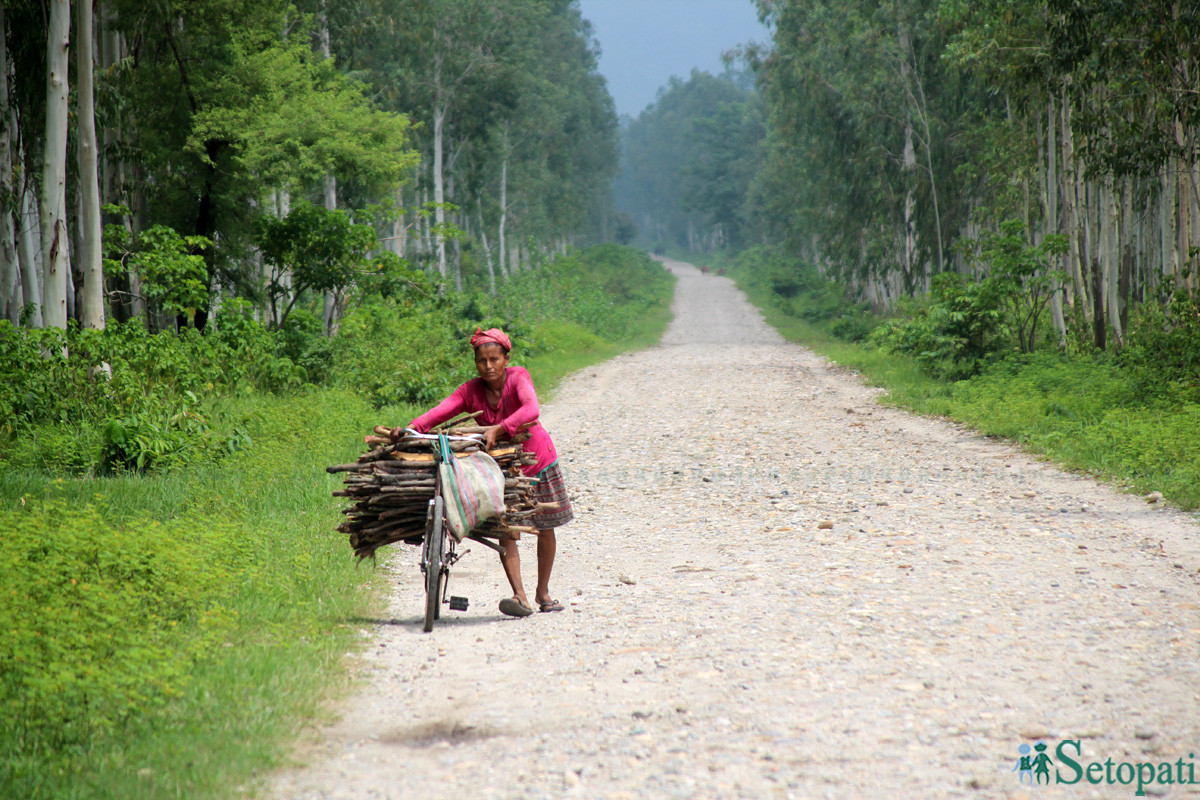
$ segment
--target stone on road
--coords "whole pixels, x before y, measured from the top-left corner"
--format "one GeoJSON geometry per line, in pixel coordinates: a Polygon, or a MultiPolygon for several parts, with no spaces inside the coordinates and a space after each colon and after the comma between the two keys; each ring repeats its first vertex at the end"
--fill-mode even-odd
{"type": "MultiPolygon", "coordinates": [[[[542,420],[555,439],[574,498],[577,521],[561,529],[553,590],[567,610],[510,620],[495,609],[508,592],[495,555],[478,545],[451,573],[451,593],[472,599],[467,613],[446,611],[432,634],[421,633],[422,594],[414,549],[393,548],[396,587],[388,617],[375,627],[362,662],[363,680],[334,723],[314,733],[297,754],[298,765],[271,777],[264,794],[277,799],[420,798],[1127,798],[1136,790],[1120,764],[1167,764],[1175,785],[1148,785],[1151,796],[1200,797],[1195,757],[1200,751],[1200,529],[1189,516],[1063,471],[943,421],[919,418],[876,403],[879,391],[776,334],[728,280],[667,261],[679,278],[672,325],[659,346],[581,371],[543,405],[542,420]],[[1079,750],[1066,750],[1082,767],[1111,760],[1112,780],[1031,786],[1018,769],[1019,747],[1040,741],[1064,781],[1077,776],[1054,752],[1063,740],[1079,740],[1079,750]]],[[[530,536],[521,543],[526,584],[532,590],[535,548],[530,536]]]]}

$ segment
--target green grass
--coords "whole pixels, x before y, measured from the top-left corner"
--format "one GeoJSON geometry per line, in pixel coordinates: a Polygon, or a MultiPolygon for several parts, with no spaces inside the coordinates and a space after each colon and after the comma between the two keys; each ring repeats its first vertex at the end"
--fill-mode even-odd
{"type": "MultiPolygon", "coordinates": [[[[374,408],[367,398],[335,388],[311,388],[285,397],[251,392],[221,399],[226,415],[246,421],[253,446],[224,458],[157,475],[70,476],[10,467],[0,475],[0,621],[0,705],[6,724],[0,730],[0,797],[104,799],[227,798],[241,793],[285,760],[297,726],[320,716],[323,702],[351,685],[346,656],[359,644],[362,622],[382,607],[383,575],[355,561],[343,535],[334,532],[342,502],[329,495],[341,482],[322,467],[354,459],[374,424],[403,424],[425,409],[410,404],[374,408]]],[[[549,399],[565,374],[658,340],[669,319],[670,283],[661,283],[653,306],[614,341],[605,341],[577,324],[545,320],[533,323],[540,351],[516,362],[530,368],[543,399],[549,399]]]]}
{"type": "Polygon", "coordinates": [[[824,327],[786,313],[743,272],[735,270],[733,276],[769,322],[788,340],[802,343],[840,365],[860,373],[868,384],[884,388],[888,393],[881,401],[922,414],[944,417],[970,425],[986,435],[1009,439],[1065,468],[1104,479],[1125,490],[1140,493],[1159,491],[1169,500],[1186,510],[1200,509],[1200,406],[1184,401],[1147,403],[1140,399],[1129,374],[1101,355],[1044,353],[1033,356],[1012,356],[968,381],[941,382],[921,371],[915,359],[886,351],[867,343],[852,343],[837,339],[824,327]]]}
{"type": "Polygon", "coordinates": [[[341,680],[336,665],[355,641],[352,620],[366,616],[377,601],[376,576],[350,559],[343,538],[331,530],[338,516],[323,463],[354,457],[356,439],[375,416],[364,402],[341,392],[319,390],[295,398],[258,397],[242,400],[257,410],[256,447],[224,462],[158,477],[62,478],[27,472],[6,472],[0,485],[0,513],[13,532],[0,549],[6,568],[0,580],[0,616],[13,622],[0,635],[0,651],[6,653],[0,694],[8,720],[23,720],[0,733],[5,758],[0,764],[0,795],[27,798],[228,797],[238,783],[279,763],[281,746],[297,719],[311,717],[322,694],[341,680]]]}

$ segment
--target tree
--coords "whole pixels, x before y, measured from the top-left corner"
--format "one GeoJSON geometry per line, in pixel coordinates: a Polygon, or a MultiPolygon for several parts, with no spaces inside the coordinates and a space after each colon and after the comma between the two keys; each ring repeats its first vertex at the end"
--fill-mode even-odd
{"type": "Polygon", "coordinates": [[[367,255],[377,242],[374,230],[368,225],[353,223],[345,211],[327,209],[303,201],[294,205],[286,217],[281,219],[266,215],[260,217],[258,241],[265,261],[276,269],[275,277],[268,289],[273,304],[290,289],[292,296],[278,319],[280,326],[284,323],[299,297],[307,290],[319,292],[339,292],[349,285],[363,269],[367,255]],[[285,272],[291,276],[290,287],[283,284],[278,278],[285,272]]]}
{"type": "Polygon", "coordinates": [[[67,295],[70,267],[66,201],[68,114],[68,58],[70,23],[70,0],[51,0],[48,32],[46,39],[46,103],[41,206],[41,243],[45,277],[43,290],[44,306],[43,314],[46,326],[65,329],[67,325],[67,295]]]}
{"type": "Polygon", "coordinates": [[[84,328],[105,328],[104,285],[97,140],[95,122],[93,74],[93,13],[92,0],[77,0],[77,125],[80,208],[81,248],[78,258],[84,276],[82,309],[80,315],[84,328]]]}
{"type": "Polygon", "coordinates": [[[616,185],[617,205],[632,215],[645,236],[670,240],[691,250],[707,249],[743,239],[743,202],[758,164],[758,151],[765,131],[754,94],[738,86],[735,75],[720,78],[695,70],[686,82],[673,77],[652,105],[625,129],[622,170],[616,185]]]}

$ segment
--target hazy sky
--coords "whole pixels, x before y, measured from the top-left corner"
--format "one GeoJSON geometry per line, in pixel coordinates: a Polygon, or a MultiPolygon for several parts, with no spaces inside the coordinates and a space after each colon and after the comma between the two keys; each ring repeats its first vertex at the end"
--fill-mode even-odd
{"type": "Polygon", "coordinates": [[[758,22],[755,4],[750,0],[578,0],[583,16],[592,22],[595,36],[601,47],[600,71],[606,78],[618,113],[636,116],[655,99],[657,91],[674,74],[686,79],[694,67],[716,74],[724,71],[720,56],[723,52],[747,41],[768,41],[768,31],[758,22]]]}

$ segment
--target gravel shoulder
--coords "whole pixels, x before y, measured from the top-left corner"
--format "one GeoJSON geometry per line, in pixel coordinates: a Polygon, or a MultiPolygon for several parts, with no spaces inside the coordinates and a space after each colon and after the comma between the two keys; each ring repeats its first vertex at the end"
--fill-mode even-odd
{"type": "MultiPolygon", "coordinates": [[[[942,421],[916,417],[877,403],[878,390],[777,335],[729,281],[668,260],[678,277],[673,324],[659,345],[574,374],[543,407],[542,420],[556,441],[575,501],[577,521],[561,529],[553,589],[568,610],[514,621],[495,609],[508,592],[495,555],[478,544],[452,572],[452,592],[472,599],[467,613],[447,612],[432,634],[421,633],[421,591],[414,550],[396,549],[388,566],[398,582],[387,617],[374,626],[361,663],[361,685],[331,725],[303,734],[296,765],[269,778],[262,795],[279,800],[444,797],[487,798],[877,798],[1129,798],[1132,787],[1087,784],[1028,787],[1013,770],[1023,741],[1080,739],[1082,761],[1142,762],[1194,764],[1200,745],[1200,529],[1194,517],[1119,492],[942,421]]],[[[522,541],[525,580],[532,593],[534,541],[522,541]]],[[[1200,797],[1200,785],[1155,787],[1170,797],[1200,797]]]]}

